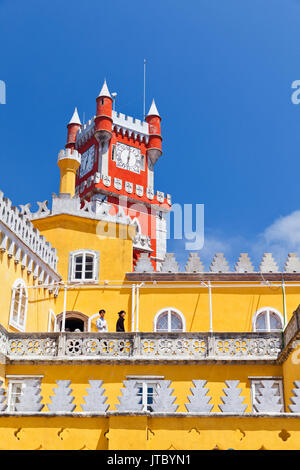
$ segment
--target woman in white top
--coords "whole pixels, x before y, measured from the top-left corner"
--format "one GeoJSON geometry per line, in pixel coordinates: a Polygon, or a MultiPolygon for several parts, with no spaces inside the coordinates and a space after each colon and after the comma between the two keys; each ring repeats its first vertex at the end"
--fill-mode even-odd
{"type": "Polygon", "coordinates": [[[98,330],[98,332],[107,332],[108,330],[107,323],[104,317],[105,315],[105,311],[106,310],[102,309],[98,311],[100,316],[96,321],[96,326],[98,330]]]}

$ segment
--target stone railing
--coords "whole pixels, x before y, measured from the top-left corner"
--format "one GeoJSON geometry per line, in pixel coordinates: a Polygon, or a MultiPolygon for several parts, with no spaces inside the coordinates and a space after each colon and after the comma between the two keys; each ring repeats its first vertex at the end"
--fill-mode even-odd
{"type": "Polygon", "coordinates": [[[118,360],[157,362],[162,361],[250,361],[276,361],[282,349],[282,335],[278,333],[148,333],[43,333],[3,333],[4,329],[2,327],[1,352],[10,360],[71,360],[101,360],[105,361],[118,360]]]}

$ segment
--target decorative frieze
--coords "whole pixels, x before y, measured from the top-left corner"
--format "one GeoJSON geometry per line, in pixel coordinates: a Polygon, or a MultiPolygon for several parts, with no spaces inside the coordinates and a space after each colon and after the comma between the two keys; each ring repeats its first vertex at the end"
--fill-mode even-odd
{"type": "Polygon", "coordinates": [[[57,388],[53,389],[55,396],[50,396],[51,402],[47,405],[50,412],[70,412],[74,411],[76,405],[72,404],[74,400],[74,396],[71,396],[72,390],[70,387],[71,380],[56,380],[57,388]]]}
{"type": "Polygon", "coordinates": [[[249,257],[248,253],[241,253],[238,261],[235,266],[235,271],[239,273],[250,273],[254,272],[254,268],[249,257]]]}
{"type": "Polygon", "coordinates": [[[107,401],[107,397],[103,395],[104,391],[103,384],[103,380],[89,380],[90,388],[87,389],[88,395],[84,397],[83,396],[85,403],[80,406],[84,412],[94,412],[103,413],[107,411],[110,405],[104,403],[107,401]]]}
{"type": "Polygon", "coordinates": [[[136,184],[135,186],[136,190],[136,194],[140,197],[144,196],[143,195],[144,190],[143,186],[136,184]]]}
{"type": "Polygon", "coordinates": [[[189,258],[185,267],[185,271],[189,273],[199,273],[204,271],[204,267],[199,257],[199,254],[196,252],[192,252],[189,254],[189,258]]]}
{"type": "Polygon", "coordinates": [[[211,396],[207,395],[209,390],[205,387],[208,381],[204,380],[192,380],[194,387],[190,389],[193,395],[188,396],[189,402],[188,404],[184,404],[187,410],[192,413],[210,413],[213,407],[213,404],[209,404],[210,400],[211,400],[211,396]]]}
{"type": "Polygon", "coordinates": [[[154,270],[153,264],[151,263],[150,256],[148,253],[141,253],[137,261],[135,268],[135,272],[141,273],[148,272],[153,272],[154,270]]]}
{"type": "Polygon", "coordinates": [[[0,381],[0,412],[4,412],[7,408],[7,406],[5,392],[4,388],[2,387],[3,383],[3,381],[0,381]]]}
{"type": "Polygon", "coordinates": [[[284,268],[284,272],[291,273],[300,273],[300,261],[296,253],[289,253],[284,268]]]}
{"type": "Polygon", "coordinates": [[[119,403],[115,405],[117,410],[120,412],[135,412],[142,411],[143,405],[138,394],[138,390],[137,385],[135,380],[128,380],[123,382],[125,387],[121,391],[122,395],[118,397],[119,403]]]}
{"type": "Polygon", "coordinates": [[[154,191],[152,187],[147,187],[146,190],[146,195],[148,199],[153,200],[154,196],[154,191]]]}
{"type": "MultiPolygon", "coordinates": [[[[187,410],[186,416],[194,414],[217,416],[236,415],[246,417],[258,416],[267,414],[276,415],[282,414],[286,417],[296,414],[300,415],[298,399],[296,405],[289,405],[290,413],[284,411],[282,403],[282,396],[278,394],[274,386],[275,380],[261,379],[260,394],[251,394],[252,400],[252,411],[246,412],[247,406],[244,402],[246,397],[241,395],[240,380],[225,380],[226,388],[222,389],[225,395],[214,396],[215,405],[221,410],[217,413],[212,412],[213,407],[211,394],[207,384],[207,380],[192,379],[193,386],[190,390],[193,394],[186,396],[190,403],[184,403],[187,410]]],[[[171,380],[164,380],[159,377],[143,375],[145,376],[132,376],[123,382],[118,399],[119,403],[115,404],[115,410],[111,411],[114,415],[120,413],[140,414],[145,412],[164,415],[176,414],[179,406],[175,404],[177,397],[173,394],[177,389],[170,388],[171,380]]],[[[18,400],[15,405],[14,413],[39,414],[72,414],[76,408],[70,380],[56,380],[57,387],[52,390],[56,393],[49,397],[51,401],[45,410],[42,400],[40,379],[24,378],[23,382],[24,386],[18,400]]],[[[110,414],[110,404],[106,403],[108,399],[104,394],[103,380],[89,380],[89,387],[86,388],[87,394],[80,399],[77,414],[110,414]]],[[[5,391],[2,387],[3,382],[0,382],[0,414],[7,414],[5,391]]],[[[299,396],[298,392],[300,381],[296,381],[297,399],[299,396]]]]}
{"type": "Polygon", "coordinates": [[[174,404],[176,397],[171,395],[175,390],[170,388],[171,380],[159,380],[156,387],[156,392],[154,396],[152,407],[153,412],[172,413],[176,412],[178,405],[174,404]]]}
{"type": "Polygon", "coordinates": [[[117,190],[121,190],[122,188],[122,180],[118,178],[114,177],[114,186],[117,190]]]}
{"type": "Polygon", "coordinates": [[[103,178],[103,184],[108,187],[111,185],[111,176],[104,175],[103,178]]]}
{"type": "Polygon", "coordinates": [[[24,388],[20,396],[19,401],[16,405],[16,411],[21,412],[40,412],[44,407],[44,405],[40,403],[42,399],[40,394],[41,388],[40,380],[24,380],[24,388]]]}
{"type": "Polygon", "coordinates": [[[225,258],[223,253],[216,253],[214,257],[212,262],[210,266],[210,270],[211,272],[222,273],[228,272],[230,271],[228,263],[226,259],[225,258]]]}
{"type": "Polygon", "coordinates": [[[260,394],[256,396],[257,403],[256,401],[255,407],[258,412],[265,413],[272,412],[270,413],[282,412],[282,405],[280,402],[280,396],[276,394],[277,390],[273,387],[274,383],[274,380],[261,380],[261,386],[259,390],[260,394]]]}
{"type": "Polygon", "coordinates": [[[279,270],[278,266],[273,257],[272,253],[264,253],[261,263],[259,268],[260,272],[265,273],[275,273],[279,272],[279,270]]]}
{"type": "Polygon", "coordinates": [[[127,193],[131,194],[133,191],[133,184],[131,182],[127,182],[126,180],[125,185],[125,189],[127,193]]]}
{"type": "Polygon", "coordinates": [[[161,203],[165,202],[164,201],[164,193],[160,191],[157,191],[157,201],[161,203]]]}
{"type": "Polygon", "coordinates": [[[175,258],[175,254],[173,253],[166,253],[165,256],[165,258],[161,265],[160,271],[166,273],[174,273],[179,272],[179,266],[175,258]]]}
{"type": "Polygon", "coordinates": [[[288,405],[288,407],[292,413],[300,413],[300,381],[294,381],[294,386],[296,387],[291,391],[293,392],[293,396],[290,399],[293,404],[292,405],[288,405]]]}
{"type": "Polygon", "coordinates": [[[247,405],[243,404],[244,398],[240,396],[242,390],[238,388],[239,380],[226,380],[225,383],[227,388],[223,389],[225,396],[220,397],[223,403],[224,404],[218,405],[222,412],[233,413],[238,413],[240,414],[245,412],[247,405]]]}

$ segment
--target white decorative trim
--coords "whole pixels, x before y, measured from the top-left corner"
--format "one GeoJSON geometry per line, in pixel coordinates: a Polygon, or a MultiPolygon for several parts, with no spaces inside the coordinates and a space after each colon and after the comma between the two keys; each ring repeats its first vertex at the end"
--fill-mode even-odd
{"type": "Polygon", "coordinates": [[[285,264],[284,268],[284,272],[293,273],[299,273],[300,271],[300,261],[296,253],[288,253],[288,257],[285,264]]]}
{"type": "Polygon", "coordinates": [[[153,187],[147,187],[146,190],[146,194],[148,199],[153,200],[154,196],[154,192],[153,187]]]}
{"type": "MultiPolygon", "coordinates": [[[[1,238],[0,249],[3,253],[7,250],[8,257],[13,257],[15,247],[15,258],[16,262],[20,261],[21,251],[23,255],[22,263],[26,254],[28,260],[31,258],[53,277],[58,281],[61,277],[56,273],[58,259],[57,256],[57,251],[50,243],[46,241],[45,237],[40,235],[39,231],[33,227],[32,223],[28,220],[31,215],[29,208],[29,204],[21,207],[21,211],[17,208],[11,206],[11,201],[3,197],[3,194],[0,190],[0,226],[1,238]]],[[[36,216],[44,216],[50,213],[46,206],[46,200],[42,203],[39,203],[39,209],[36,216]]],[[[22,264],[23,268],[27,267],[22,264]]]]}
{"type": "Polygon", "coordinates": [[[118,178],[114,177],[114,186],[117,190],[121,190],[122,188],[122,180],[118,178]]]}
{"type": "Polygon", "coordinates": [[[111,177],[109,176],[104,175],[103,178],[103,184],[108,187],[111,185],[111,177]]]}
{"type": "Polygon", "coordinates": [[[273,257],[272,253],[264,253],[261,263],[259,268],[260,272],[268,273],[269,272],[279,272],[278,266],[276,262],[273,257]]]}
{"type": "Polygon", "coordinates": [[[125,188],[126,192],[131,193],[133,192],[133,184],[130,182],[125,181],[125,188]]]}
{"type": "Polygon", "coordinates": [[[82,126],[78,131],[76,137],[76,147],[78,148],[80,147],[91,138],[94,134],[94,123],[95,115],[94,117],[84,124],[82,126]]]}
{"type": "Polygon", "coordinates": [[[81,161],[81,155],[77,150],[68,148],[66,149],[61,149],[58,155],[58,163],[60,160],[67,159],[71,159],[76,160],[80,165],[81,161]]]}
{"type": "Polygon", "coordinates": [[[149,126],[147,122],[136,119],[130,116],[126,116],[125,114],[121,113],[118,114],[117,112],[113,110],[112,113],[113,124],[112,128],[116,127],[117,131],[122,131],[124,136],[126,132],[130,137],[133,133],[135,139],[139,138],[140,142],[144,139],[146,143],[149,138],[149,126]]]}
{"type": "Polygon", "coordinates": [[[157,201],[161,203],[165,202],[164,201],[164,193],[160,191],[157,191],[157,201]]]}
{"type": "Polygon", "coordinates": [[[136,194],[140,197],[144,196],[143,195],[143,193],[144,189],[143,186],[136,184],[136,194]]]}

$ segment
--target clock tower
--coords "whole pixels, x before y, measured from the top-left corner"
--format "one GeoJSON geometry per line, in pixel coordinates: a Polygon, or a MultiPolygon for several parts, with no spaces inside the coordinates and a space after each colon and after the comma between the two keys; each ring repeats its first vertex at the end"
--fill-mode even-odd
{"type": "Polygon", "coordinates": [[[113,100],[105,80],[103,86],[96,100],[96,115],[82,126],[76,110],[68,126],[68,134],[66,148],[76,149],[81,155],[81,164],[77,171],[76,178],[76,193],[82,201],[92,201],[96,213],[102,211],[104,204],[113,216],[121,212],[129,217],[136,226],[136,234],[133,240],[134,258],[134,264],[142,252],[149,252],[154,268],[159,269],[160,262],[164,259],[166,251],[166,213],[171,209],[171,200],[170,195],[154,190],[154,165],[162,154],[161,119],[154,100],[144,121],[116,112],[113,108],[113,100]]]}

